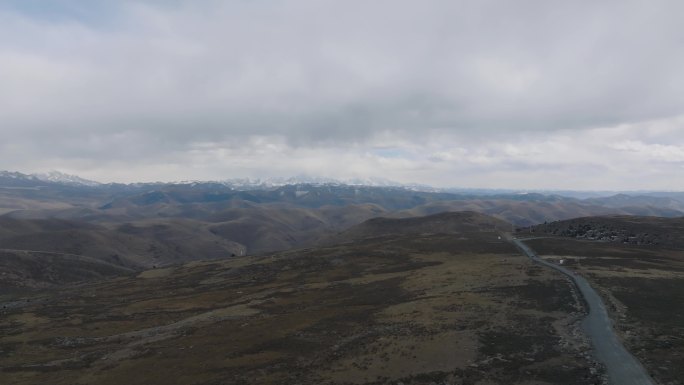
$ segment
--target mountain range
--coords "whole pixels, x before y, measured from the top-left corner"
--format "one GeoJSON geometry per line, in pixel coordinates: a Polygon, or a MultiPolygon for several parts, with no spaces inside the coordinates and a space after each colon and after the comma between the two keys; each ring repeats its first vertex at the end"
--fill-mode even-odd
{"type": "Polygon", "coordinates": [[[312,247],[345,238],[345,231],[368,220],[361,232],[373,235],[374,218],[407,218],[449,212],[476,212],[501,220],[498,227],[511,229],[562,220],[599,215],[632,215],[670,217],[684,217],[684,193],[622,194],[581,198],[551,194],[492,191],[472,191],[450,192],[413,186],[377,186],[346,184],[327,179],[306,183],[297,179],[274,182],[246,180],[219,182],[104,184],[57,172],[30,175],[5,171],[0,173],[0,250],[7,255],[13,254],[12,274],[22,271],[29,278],[34,265],[18,267],[31,254],[36,261],[75,261],[82,266],[86,258],[91,272],[120,274],[122,270],[133,271],[182,263],[195,260],[218,259],[290,249],[312,247]]]}

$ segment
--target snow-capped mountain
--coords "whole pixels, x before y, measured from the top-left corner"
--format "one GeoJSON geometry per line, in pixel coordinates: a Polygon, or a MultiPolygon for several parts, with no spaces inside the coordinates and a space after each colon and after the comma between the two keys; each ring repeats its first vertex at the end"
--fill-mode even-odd
{"type": "Polygon", "coordinates": [[[299,185],[306,184],[310,185],[357,186],[386,187],[407,187],[401,183],[379,178],[370,178],[338,179],[326,177],[298,176],[283,178],[285,177],[263,178],[236,178],[219,181],[225,185],[237,189],[271,188],[292,185],[299,185]]]}
{"type": "Polygon", "coordinates": [[[74,175],[67,174],[56,170],[52,170],[46,173],[40,173],[32,174],[30,175],[40,180],[45,181],[70,185],[89,186],[97,186],[101,184],[101,183],[94,181],[85,179],[78,176],[74,175]]]}
{"type": "Polygon", "coordinates": [[[44,183],[34,176],[18,172],[4,171],[0,171],[0,185],[4,187],[13,188],[34,188],[44,183]]]}
{"type": "Polygon", "coordinates": [[[47,182],[72,186],[84,186],[91,187],[100,185],[100,183],[57,171],[52,171],[45,173],[24,174],[20,172],[0,171],[0,180],[4,184],[21,186],[34,185],[39,185],[42,183],[47,182]]]}
{"type": "Polygon", "coordinates": [[[34,176],[18,172],[4,171],[0,171],[0,178],[9,179],[21,180],[23,179],[38,180],[34,176]]]}
{"type": "Polygon", "coordinates": [[[382,178],[363,178],[339,179],[328,177],[301,175],[290,177],[253,178],[234,178],[210,181],[206,180],[190,180],[170,182],[144,182],[124,184],[105,184],[55,170],[49,172],[26,174],[20,172],[0,171],[0,184],[21,185],[25,186],[30,185],[39,186],[45,182],[77,187],[79,186],[88,187],[126,186],[135,188],[139,187],[171,185],[188,185],[201,187],[211,185],[221,185],[238,190],[253,190],[279,188],[284,186],[299,185],[334,186],[355,186],[401,188],[417,191],[435,191],[439,190],[429,186],[414,184],[405,184],[382,178]]]}

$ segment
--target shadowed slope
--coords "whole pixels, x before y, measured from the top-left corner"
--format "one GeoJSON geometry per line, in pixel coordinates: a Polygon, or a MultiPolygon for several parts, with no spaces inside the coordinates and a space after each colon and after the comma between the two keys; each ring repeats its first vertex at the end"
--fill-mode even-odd
{"type": "Polygon", "coordinates": [[[511,225],[507,222],[479,213],[467,211],[463,212],[447,212],[421,217],[399,218],[387,218],[381,217],[371,219],[353,227],[327,240],[328,243],[391,235],[395,236],[404,235],[435,234],[449,234],[506,231],[511,229],[511,225]]]}

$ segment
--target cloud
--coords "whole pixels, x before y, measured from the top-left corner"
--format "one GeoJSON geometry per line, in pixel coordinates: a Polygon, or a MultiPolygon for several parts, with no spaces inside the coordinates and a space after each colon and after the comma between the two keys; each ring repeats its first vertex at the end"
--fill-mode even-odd
{"type": "Polygon", "coordinates": [[[684,163],[684,146],[680,146],[659,144],[649,144],[634,140],[628,140],[619,142],[611,146],[613,149],[630,153],[648,160],[653,160],[665,162],[684,163]]]}
{"type": "Polygon", "coordinates": [[[9,2],[0,8],[0,85],[0,161],[8,167],[27,170],[58,167],[101,179],[189,179],[194,175],[210,178],[257,173],[299,174],[302,169],[321,174],[390,174],[396,179],[444,184],[445,175],[473,175],[469,185],[513,184],[518,180],[514,175],[534,171],[536,185],[549,180],[550,165],[578,173],[578,188],[602,182],[587,169],[607,167],[624,158],[644,165],[667,158],[634,155],[636,143],[647,145],[636,152],[667,152],[672,139],[681,133],[684,95],[684,29],[679,20],[684,4],[674,1],[626,1],[549,3],[544,1],[313,1],[106,2],[62,0],[47,6],[38,2],[9,2]],[[611,143],[596,143],[592,136],[601,131],[611,143]]]}

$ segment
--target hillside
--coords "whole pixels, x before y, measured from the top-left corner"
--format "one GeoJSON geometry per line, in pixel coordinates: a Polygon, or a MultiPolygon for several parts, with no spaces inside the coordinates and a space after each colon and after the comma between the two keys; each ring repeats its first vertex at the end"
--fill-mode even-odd
{"type": "Polygon", "coordinates": [[[204,262],[148,270],[134,276],[70,286],[20,297],[0,295],[0,350],[3,362],[0,382],[19,385],[40,383],[106,385],[121,384],[288,384],[427,385],[437,383],[514,383],[523,377],[547,384],[588,384],[601,380],[595,365],[588,357],[588,347],[577,332],[581,304],[574,299],[572,288],[560,275],[534,265],[494,232],[480,230],[502,222],[470,212],[411,219],[383,219],[367,221],[363,226],[382,237],[358,239],[353,243],[204,262]]]}
{"type": "MultiPolygon", "coordinates": [[[[36,251],[80,256],[112,265],[135,270],[173,265],[198,260],[223,259],[238,255],[255,254],[341,242],[386,234],[402,234],[509,229],[510,225],[525,226],[586,216],[638,214],[680,216],[681,195],[616,195],[597,198],[579,199],[550,194],[520,194],[514,193],[417,191],[411,188],[306,183],[244,186],[217,182],[116,184],[100,184],[69,175],[53,174],[43,176],[0,172],[0,248],[8,250],[36,251]],[[425,227],[418,219],[396,222],[385,219],[362,223],[373,218],[408,218],[462,211],[475,212],[490,216],[468,229],[451,228],[448,220],[434,228],[425,227]]],[[[655,236],[655,232],[648,229],[636,231],[625,229],[610,235],[636,243],[657,243],[677,245],[684,242],[655,236]]]]}
{"type": "Polygon", "coordinates": [[[537,234],[544,234],[581,239],[637,245],[648,245],[680,249],[684,249],[684,218],[641,217],[637,216],[604,216],[602,217],[587,217],[553,222],[532,227],[528,230],[537,234]]]}
{"type": "Polygon", "coordinates": [[[511,225],[501,220],[474,212],[447,212],[421,217],[397,218],[390,218],[380,217],[371,219],[364,222],[336,235],[326,242],[340,242],[385,236],[403,236],[410,235],[417,236],[423,234],[451,234],[492,233],[497,234],[502,231],[510,231],[511,225]]]}
{"type": "Polygon", "coordinates": [[[593,198],[585,200],[585,202],[601,206],[617,208],[624,207],[647,207],[667,209],[680,212],[684,211],[684,202],[678,194],[674,193],[669,196],[639,195],[631,195],[622,193],[607,197],[593,198]]]}
{"type": "Polygon", "coordinates": [[[119,276],[124,276],[132,274],[133,270],[101,261],[96,259],[77,255],[43,252],[0,249],[0,289],[4,292],[20,289],[36,289],[71,283],[99,280],[119,276]]]}
{"type": "MultiPolygon", "coordinates": [[[[6,267],[9,275],[0,276],[0,282],[12,286],[28,286],[71,281],[71,279],[49,279],[25,285],[11,277],[27,276],[25,271],[35,271],[36,266],[43,266],[43,270],[48,269],[51,262],[42,257],[30,262],[30,257],[39,255],[70,255],[59,263],[64,265],[74,261],[74,269],[81,269],[83,265],[80,260],[73,260],[70,256],[76,256],[121,268],[118,272],[160,267],[197,260],[223,259],[241,255],[310,246],[333,233],[384,212],[381,208],[373,205],[357,205],[345,207],[330,206],[319,209],[311,209],[264,205],[249,205],[244,207],[214,211],[210,209],[198,209],[195,216],[204,219],[199,220],[165,216],[165,211],[156,215],[140,211],[137,215],[101,213],[97,214],[91,209],[80,209],[78,220],[52,218],[44,219],[23,219],[23,215],[11,215],[0,216],[0,249],[23,251],[29,251],[23,258],[6,267]]],[[[83,279],[99,278],[99,274],[81,274],[83,279]]],[[[177,207],[173,210],[192,210],[192,207],[177,207]]],[[[73,215],[76,210],[68,210],[73,215]]]]}
{"type": "Polygon", "coordinates": [[[214,234],[202,224],[188,220],[154,221],[143,221],[110,226],[82,222],[53,219],[28,220],[0,217],[0,249],[36,251],[76,255],[95,259],[127,268],[139,269],[165,265],[193,260],[221,258],[244,253],[244,247],[214,234]]]}

